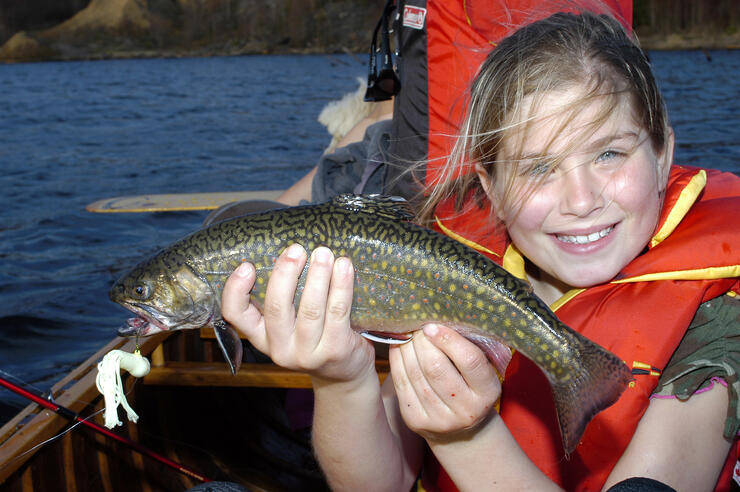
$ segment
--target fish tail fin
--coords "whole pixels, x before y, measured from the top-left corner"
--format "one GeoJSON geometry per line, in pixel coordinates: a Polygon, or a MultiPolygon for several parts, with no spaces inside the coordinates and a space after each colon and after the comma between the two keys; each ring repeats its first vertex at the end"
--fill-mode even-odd
{"type": "Polygon", "coordinates": [[[584,345],[579,348],[578,363],[566,376],[557,380],[550,379],[564,449],[567,456],[576,448],[585,430],[586,426],[594,416],[617,401],[622,393],[633,379],[631,372],[625,363],[615,355],[589,340],[584,338],[584,345]]]}

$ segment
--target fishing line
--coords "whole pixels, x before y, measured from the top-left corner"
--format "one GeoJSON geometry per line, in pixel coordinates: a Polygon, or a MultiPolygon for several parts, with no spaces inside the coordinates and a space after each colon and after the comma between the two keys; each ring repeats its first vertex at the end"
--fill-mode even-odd
{"type": "MultiPolygon", "coordinates": [[[[11,464],[27,455],[32,453],[49,443],[54,441],[62,437],[66,434],[72,431],[72,430],[83,423],[81,421],[77,421],[72,425],[58,434],[32,447],[15,457],[5,464],[2,468],[6,468],[11,464]]],[[[104,411],[104,409],[95,412],[89,416],[80,420],[84,420],[86,421],[94,417],[104,411]]]]}

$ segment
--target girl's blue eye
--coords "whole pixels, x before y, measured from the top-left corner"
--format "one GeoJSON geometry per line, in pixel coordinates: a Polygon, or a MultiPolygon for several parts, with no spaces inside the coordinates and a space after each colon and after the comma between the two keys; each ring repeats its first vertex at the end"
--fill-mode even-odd
{"type": "Polygon", "coordinates": [[[540,163],[534,163],[530,165],[523,168],[520,173],[520,176],[537,177],[543,176],[548,173],[550,169],[550,165],[544,161],[540,163]]]}
{"type": "Polygon", "coordinates": [[[540,164],[533,166],[530,170],[530,175],[535,176],[541,176],[545,174],[549,171],[549,166],[545,164],[540,164]]]}
{"type": "Polygon", "coordinates": [[[617,157],[621,155],[621,153],[617,151],[613,150],[607,150],[601,154],[597,157],[597,161],[603,161],[616,158],[617,157]]]}

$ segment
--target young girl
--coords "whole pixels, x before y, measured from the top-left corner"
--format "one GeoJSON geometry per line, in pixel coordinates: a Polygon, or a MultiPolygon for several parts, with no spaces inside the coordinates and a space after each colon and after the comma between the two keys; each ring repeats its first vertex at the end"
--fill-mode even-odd
{"type": "Polygon", "coordinates": [[[255,279],[253,266],[244,263],[230,278],[223,293],[223,315],[278,364],[311,373],[315,395],[313,434],[316,453],[333,489],[409,491],[423,468],[422,483],[427,490],[582,490],[625,489],[640,476],[682,490],[713,490],[738,430],[738,299],[724,294],[738,291],[740,179],[731,174],[672,166],[673,135],[647,59],[615,20],[605,15],[560,13],[522,28],[493,49],[472,85],[468,113],[442,179],[430,191],[418,219],[488,255],[518,277],[525,278],[565,323],[618,355],[633,369],[634,381],[617,403],[595,416],[574,453],[564,457],[547,383],[532,363],[515,355],[500,384],[494,369],[477,347],[447,326],[427,325],[409,343],[390,348],[391,377],[381,386],[374,371],[374,348],[350,328],[353,279],[352,263],[320,247],[312,252],[306,286],[297,312],[292,305],[296,282],[306,262],[306,252],[298,244],[287,248],[274,267],[262,313],[249,303],[248,293],[255,279]]]}

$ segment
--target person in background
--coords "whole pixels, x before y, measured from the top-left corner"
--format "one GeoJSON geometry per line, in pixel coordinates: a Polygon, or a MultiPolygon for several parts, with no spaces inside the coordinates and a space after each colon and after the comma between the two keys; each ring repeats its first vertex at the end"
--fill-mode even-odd
{"type": "Polygon", "coordinates": [[[223,294],[222,315],[256,347],[282,366],[310,373],[315,395],[313,442],[320,463],[333,490],[409,490],[420,475],[424,490],[710,490],[729,486],[728,474],[737,457],[740,327],[739,236],[740,179],[735,175],[673,164],[674,136],[647,58],[614,17],[585,12],[555,14],[520,28],[491,51],[471,86],[467,112],[453,150],[419,209],[418,222],[465,241],[525,280],[567,325],[615,353],[631,367],[635,380],[615,404],[595,416],[574,452],[564,456],[547,383],[533,364],[515,354],[501,382],[482,350],[449,327],[431,323],[415,333],[411,342],[389,348],[391,376],[381,386],[375,373],[373,345],[351,329],[349,308],[352,304],[353,270],[351,262],[322,247],[312,252],[306,285],[297,310],[292,298],[307,259],[304,248],[293,244],[278,258],[267,288],[264,315],[248,299],[255,277],[254,267],[245,262],[230,276],[223,294]]]}

